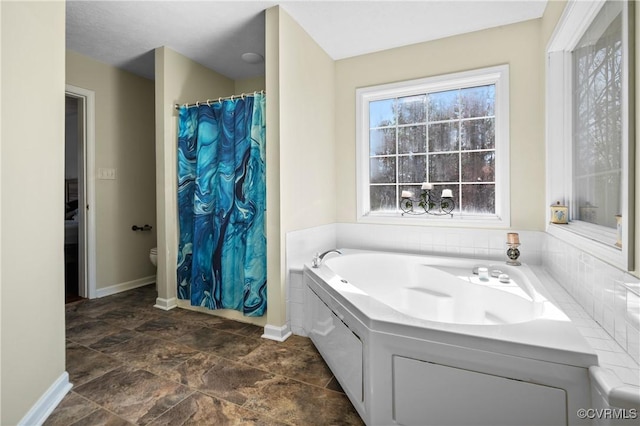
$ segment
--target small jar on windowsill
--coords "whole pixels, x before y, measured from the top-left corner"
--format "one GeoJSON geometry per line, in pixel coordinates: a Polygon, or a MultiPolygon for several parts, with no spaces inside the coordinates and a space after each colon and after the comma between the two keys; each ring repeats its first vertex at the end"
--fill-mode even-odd
{"type": "Polygon", "coordinates": [[[568,224],[568,207],[560,204],[559,200],[555,205],[551,205],[551,223],[558,224],[568,224]]]}

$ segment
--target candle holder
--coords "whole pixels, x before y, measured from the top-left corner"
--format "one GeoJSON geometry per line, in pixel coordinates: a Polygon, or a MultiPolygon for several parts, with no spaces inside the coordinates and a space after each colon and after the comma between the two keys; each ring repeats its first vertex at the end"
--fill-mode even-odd
{"type": "Polygon", "coordinates": [[[431,215],[440,216],[448,215],[452,217],[455,204],[451,190],[447,189],[443,190],[441,198],[434,195],[430,183],[424,183],[421,189],[421,192],[418,198],[414,198],[414,194],[409,191],[402,191],[400,205],[403,212],[402,214],[419,215],[427,214],[431,215]],[[413,207],[419,207],[418,211],[413,207]]]}
{"type": "Polygon", "coordinates": [[[518,261],[519,255],[520,257],[520,252],[518,248],[521,245],[518,243],[508,242],[507,245],[508,248],[506,254],[509,259],[506,263],[509,265],[516,266],[520,266],[521,264],[522,263],[518,261]]]}

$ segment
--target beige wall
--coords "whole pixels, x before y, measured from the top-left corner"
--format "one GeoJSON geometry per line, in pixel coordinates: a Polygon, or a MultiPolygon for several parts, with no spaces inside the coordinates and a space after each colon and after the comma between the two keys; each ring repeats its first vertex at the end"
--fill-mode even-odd
{"type": "Polygon", "coordinates": [[[356,88],[457,72],[502,64],[510,64],[510,130],[511,226],[520,229],[543,230],[545,213],[544,182],[544,138],[543,115],[544,89],[540,71],[545,57],[540,43],[540,19],[520,23],[380,52],[342,60],[336,62],[336,169],[337,179],[340,184],[336,188],[338,222],[356,222],[355,93],[356,88]]]}
{"type": "Polygon", "coordinates": [[[71,51],[66,51],[66,83],[95,92],[95,174],[101,168],[113,168],[117,170],[116,180],[95,179],[96,261],[96,288],[100,289],[137,280],[152,279],[156,272],[149,261],[149,251],[156,243],[155,196],[155,169],[154,82],[71,51]],[[130,229],[134,225],[149,224],[153,226],[152,232],[135,232],[130,229]]]}
{"type": "Polygon", "coordinates": [[[2,95],[0,144],[1,172],[0,206],[1,252],[1,326],[1,412],[0,425],[15,425],[65,371],[63,218],[64,206],[64,98],[65,2],[4,2],[0,4],[1,16],[2,95]]]}
{"type": "Polygon", "coordinates": [[[285,255],[285,236],[287,232],[335,222],[335,190],[336,182],[333,165],[335,156],[334,109],[335,63],[303,29],[280,7],[267,10],[267,136],[268,249],[269,257],[268,296],[269,324],[279,326],[284,324],[286,315],[284,282],[285,255]],[[277,214],[280,222],[275,223],[277,214]]]}
{"type": "Polygon", "coordinates": [[[260,91],[265,89],[265,76],[260,76],[258,77],[241,80],[236,80],[234,83],[234,94],[251,93],[256,91],[260,91]]]}

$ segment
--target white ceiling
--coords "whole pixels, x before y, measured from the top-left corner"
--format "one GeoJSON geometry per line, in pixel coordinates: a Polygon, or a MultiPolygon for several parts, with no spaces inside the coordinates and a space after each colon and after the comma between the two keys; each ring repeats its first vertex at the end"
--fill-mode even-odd
{"type": "Polygon", "coordinates": [[[154,75],[154,48],[166,46],[199,63],[232,79],[241,79],[264,75],[264,64],[247,64],[239,57],[246,52],[265,53],[264,40],[265,27],[264,10],[279,4],[294,18],[333,59],[341,59],[396,47],[541,17],[546,6],[546,0],[474,0],[371,1],[363,0],[339,1],[253,1],[181,0],[165,1],[147,0],[123,1],[67,0],[66,45],[68,49],[151,79],[154,75]]]}

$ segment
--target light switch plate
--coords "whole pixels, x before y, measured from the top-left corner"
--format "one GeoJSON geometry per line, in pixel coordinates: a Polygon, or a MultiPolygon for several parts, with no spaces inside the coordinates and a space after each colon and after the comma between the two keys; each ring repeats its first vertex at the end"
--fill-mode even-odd
{"type": "Polygon", "coordinates": [[[116,173],[117,169],[113,168],[98,168],[98,174],[97,178],[101,180],[115,180],[116,178],[116,173]]]}

